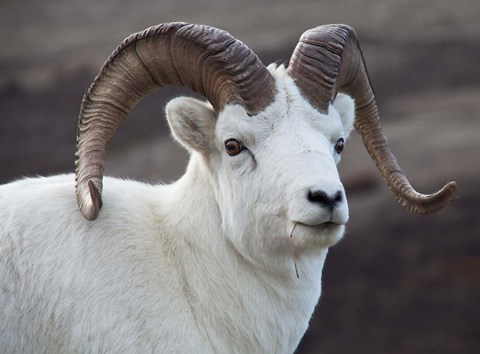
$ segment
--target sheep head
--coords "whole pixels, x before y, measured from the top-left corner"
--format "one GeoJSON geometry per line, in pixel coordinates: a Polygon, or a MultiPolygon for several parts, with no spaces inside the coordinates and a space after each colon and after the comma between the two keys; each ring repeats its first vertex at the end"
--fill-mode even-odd
{"type": "Polygon", "coordinates": [[[156,26],[127,38],[109,58],[85,96],[81,107],[77,137],[76,166],[77,196],[82,214],[93,221],[98,215],[101,204],[102,180],[106,146],[123,118],[140,99],[156,88],[172,85],[188,87],[205,96],[212,106],[192,99],[179,99],[169,104],[167,111],[174,135],[188,148],[203,156],[216,183],[214,187],[219,203],[238,203],[231,208],[237,215],[222,214],[227,229],[235,216],[245,218],[245,225],[259,225],[247,221],[255,215],[257,219],[267,215],[273,220],[283,220],[284,228],[298,224],[306,236],[324,230],[328,237],[322,241],[327,246],[340,237],[348,217],[348,207],[336,167],[343,144],[353,125],[353,103],[346,93],[355,101],[355,126],[362,136],[367,149],[399,202],[412,212],[427,213],[441,209],[455,197],[455,183],[451,182],[434,195],[423,195],[415,191],[399,168],[382,132],[374,96],[357,39],[352,29],[342,25],[320,26],[304,33],[286,70],[265,68],[258,58],[249,48],[223,31],[204,26],[173,23],[156,26]],[[248,204],[237,196],[249,194],[248,204]]]}
{"type": "Polygon", "coordinates": [[[236,104],[227,106],[219,112],[206,102],[191,98],[180,97],[169,102],[166,109],[168,121],[174,137],[191,152],[192,159],[198,159],[206,169],[220,214],[222,227],[237,250],[245,257],[268,254],[274,248],[277,255],[282,252],[289,257],[288,236],[294,230],[296,252],[329,247],[342,237],[348,217],[348,207],[343,186],[340,180],[337,169],[344,143],[353,127],[354,115],[354,101],[346,95],[339,94],[325,115],[308,104],[283,66],[277,68],[273,66],[269,68],[276,83],[276,94],[274,100],[262,111],[254,115],[249,114],[244,106],[236,104]]]}

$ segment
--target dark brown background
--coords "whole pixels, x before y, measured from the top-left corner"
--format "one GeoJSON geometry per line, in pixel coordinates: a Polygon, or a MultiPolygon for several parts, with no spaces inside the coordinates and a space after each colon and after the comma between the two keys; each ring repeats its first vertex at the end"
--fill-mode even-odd
{"type": "MultiPolygon", "coordinates": [[[[103,62],[125,36],[154,24],[179,20],[216,26],[229,31],[256,51],[265,63],[287,60],[301,33],[308,28],[327,23],[346,23],[355,27],[361,42],[377,96],[386,132],[404,170],[419,191],[432,192],[448,180],[457,180],[460,197],[454,204],[437,214],[429,216],[411,215],[398,206],[378,175],[356,134],[348,142],[341,168],[341,174],[349,190],[351,218],[345,239],[331,250],[324,272],[324,291],[308,332],[297,353],[480,353],[480,137],[480,2],[472,0],[265,1],[123,0],[43,1],[3,0],[0,4],[0,183],[22,176],[44,175],[73,171],[74,138],[77,113],[83,93],[103,62]]],[[[176,93],[168,90],[154,93],[138,105],[113,141],[107,164],[107,174],[154,182],[175,180],[184,170],[186,154],[169,139],[163,115],[164,98],[176,93]]]]}

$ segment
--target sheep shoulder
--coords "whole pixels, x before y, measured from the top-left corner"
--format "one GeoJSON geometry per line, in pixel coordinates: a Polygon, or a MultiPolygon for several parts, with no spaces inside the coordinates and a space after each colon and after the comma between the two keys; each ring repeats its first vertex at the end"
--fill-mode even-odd
{"type": "Polygon", "coordinates": [[[87,351],[100,352],[106,350],[119,351],[128,348],[140,352],[185,350],[186,343],[178,336],[189,332],[191,345],[201,345],[202,341],[194,326],[185,329],[186,324],[194,323],[192,311],[184,295],[182,280],[171,247],[167,245],[169,239],[162,228],[162,215],[155,214],[163,209],[156,204],[169,188],[161,186],[155,187],[136,182],[107,178],[104,194],[105,207],[100,218],[94,222],[89,222],[79,213],[74,192],[74,175],[64,175],[46,178],[23,179],[0,187],[0,318],[0,352],[82,352],[87,351]]]}

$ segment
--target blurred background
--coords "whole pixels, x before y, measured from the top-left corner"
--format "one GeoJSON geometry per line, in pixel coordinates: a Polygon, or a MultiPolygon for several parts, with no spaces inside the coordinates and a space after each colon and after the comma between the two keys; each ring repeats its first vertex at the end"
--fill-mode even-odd
{"type": "MultiPolygon", "coordinates": [[[[104,61],[121,41],[130,34],[161,22],[182,21],[212,25],[226,30],[252,48],[266,64],[273,61],[286,62],[303,31],[321,24],[346,23],[356,28],[376,93],[384,128],[401,166],[419,192],[431,193],[450,180],[457,180],[459,197],[454,204],[433,216],[412,215],[399,206],[385,186],[356,134],[348,141],[340,169],[348,191],[351,217],[344,240],[331,249],[324,272],[323,293],[309,329],[296,353],[480,353],[480,107],[480,3],[476,0],[305,0],[287,1],[161,0],[81,0],[1,0],[0,8],[0,184],[24,176],[46,175],[73,171],[76,122],[82,96],[104,61]]],[[[107,174],[150,182],[173,181],[183,173],[187,156],[170,138],[163,111],[165,100],[180,93],[169,89],[151,94],[135,108],[112,142],[107,161],[107,174]]]]}

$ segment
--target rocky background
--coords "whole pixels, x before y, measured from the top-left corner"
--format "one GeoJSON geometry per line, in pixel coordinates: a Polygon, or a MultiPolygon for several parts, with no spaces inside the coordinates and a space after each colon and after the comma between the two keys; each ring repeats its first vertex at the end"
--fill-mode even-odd
{"type": "MultiPolygon", "coordinates": [[[[480,124],[480,3],[476,0],[323,0],[269,1],[251,0],[233,1],[211,0],[136,0],[77,0],[1,0],[0,7],[0,184],[24,176],[45,175],[73,171],[76,121],[81,98],[103,62],[120,42],[129,34],[161,22],[180,21],[208,24],[224,29],[250,46],[265,63],[287,61],[301,33],[310,28],[325,23],[347,23],[356,28],[376,92],[384,127],[401,166],[419,191],[432,192],[449,180],[457,180],[459,197],[455,203],[437,214],[428,216],[411,215],[396,203],[384,184],[356,134],[348,141],[341,167],[341,175],[347,186],[351,218],[345,239],[330,251],[324,273],[324,290],[309,330],[296,353],[480,353],[480,124]]],[[[164,100],[180,93],[173,90],[161,90],[144,99],[132,112],[112,143],[107,164],[107,174],[153,182],[175,180],[184,171],[187,154],[170,139],[163,114],[164,100]]]]}

